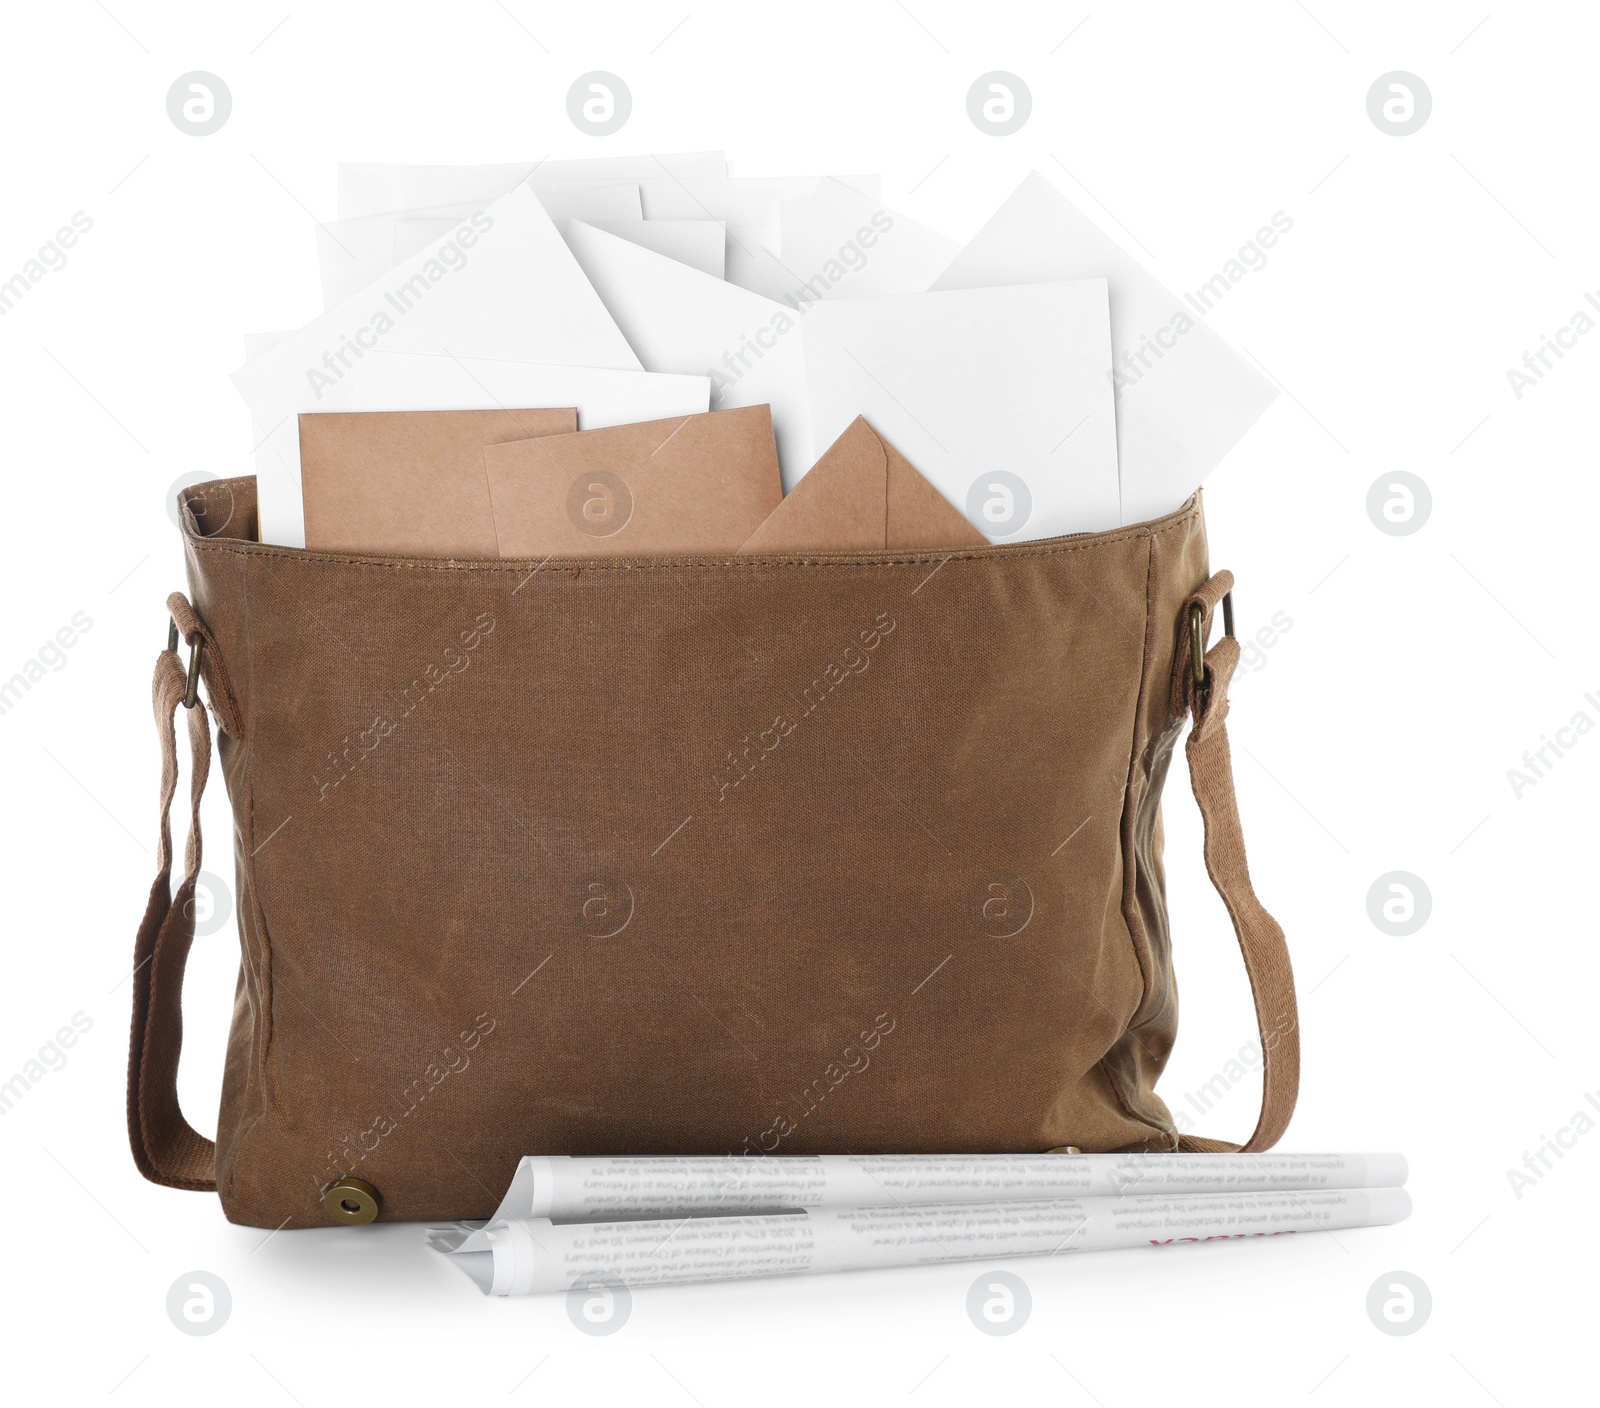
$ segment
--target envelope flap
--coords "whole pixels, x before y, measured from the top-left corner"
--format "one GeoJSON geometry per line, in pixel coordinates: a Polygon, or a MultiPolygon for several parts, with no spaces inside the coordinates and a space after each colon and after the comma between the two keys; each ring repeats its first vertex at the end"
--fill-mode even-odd
{"type": "Polygon", "coordinates": [[[887,464],[887,522],[886,547],[917,549],[936,547],[980,546],[987,543],[985,536],[891,445],[882,441],[887,464]]]}
{"type": "Polygon", "coordinates": [[[769,553],[814,550],[854,550],[887,547],[888,450],[866,419],[857,417],[740,549],[741,553],[769,553]]]}

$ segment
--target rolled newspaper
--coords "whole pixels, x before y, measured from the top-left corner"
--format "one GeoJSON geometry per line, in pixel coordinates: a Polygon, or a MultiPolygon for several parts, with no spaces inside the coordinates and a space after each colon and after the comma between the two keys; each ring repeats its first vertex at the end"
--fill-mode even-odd
{"type": "Polygon", "coordinates": [[[482,1249],[467,1249],[453,1228],[430,1233],[430,1244],[447,1253],[487,1294],[508,1295],[837,1271],[1271,1237],[1395,1223],[1409,1215],[1412,1201],[1401,1187],[1194,1195],[1145,1195],[911,1207],[819,1208],[784,1215],[695,1217],[629,1222],[556,1224],[545,1218],[512,1218],[484,1228],[482,1249]]]}
{"type": "Polygon", "coordinates": [[[1401,1186],[1407,1178],[1407,1163],[1399,1153],[1154,1154],[848,1155],[738,1157],[524,1157],[493,1219],[547,1218],[560,1222],[768,1212],[814,1208],[976,1203],[1136,1194],[1189,1194],[1401,1186]]]}

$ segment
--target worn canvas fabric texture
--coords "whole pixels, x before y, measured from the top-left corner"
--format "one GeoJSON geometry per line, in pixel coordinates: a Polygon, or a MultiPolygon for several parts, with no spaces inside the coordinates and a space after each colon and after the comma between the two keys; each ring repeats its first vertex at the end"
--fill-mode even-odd
{"type": "Polygon", "coordinates": [[[1237,644],[1225,636],[1205,651],[1206,683],[1192,669],[1191,616],[1205,634],[1232,578],[1210,574],[1200,502],[1143,526],[1044,542],[951,550],[551,561],[405,559],[287,549],[255,543],[255,480],[241,477],[190,488],[181,499],[191,593],[168,602],[180,643],[160,655],[154,699],[163,757],[161,866],[138,938],[128,1117],[136,1162],[156,1182],[217,1191],[230,1220],[268,1227],[326,1225],[322,1191],[344,1174],[372,1183],[386,1220],[486,1217],[522,1155],[1223,1149],[1221,1142],[1180,1137],[1155,1087],[1176,1036],[1177,1006],[1161,857],[1160,795],[1172,746],[1191,719],[1190,769],[1206,823],[1206,861],[1238,931],[1260,1021],[1268,1089],[1251,1149],[1271,1145],[1292,1111],[1298,1063],[1293,988],[1281,932],[1255,898],[1244,861],[1223,722],[1237,644]],[[234,816],[241,964],[215,1144],[195,1131],[176,1104],[181,992],[201,850],[193,833],[175,887],[166,817],[178,783],[183,641],[199,645],[204,691],[187,718],[195,815],[210,750],[207,701],[234,816]]]}

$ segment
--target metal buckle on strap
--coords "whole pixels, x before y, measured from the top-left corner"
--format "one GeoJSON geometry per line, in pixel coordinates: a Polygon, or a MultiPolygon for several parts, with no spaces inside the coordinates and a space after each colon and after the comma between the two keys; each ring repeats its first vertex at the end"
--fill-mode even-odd
{"type": "MultiPolygon", "coordinates": [[[[190,652],[187,670],[185,691],[182,702],[185,708],[192,709],[198,702],[198,691],[204,647],[204,637],[197,630],[188,640],[190,652]]],[[[179,631],[176,621],[169,620],[167,649],[176,652],[179,640],[179,631]]]]}
{"type": "MultiPolygon", "coordinates": [[[[1197,601],[1190,606],[1190,634],[1192,678],[1196,690],[1203,693],[1209,686],[1209,671],[1204,659],[1204,609],[1197,601]]],[[[1224,634],[1230,637],[1234,635],[1234,619],[1231,589],[1222,599],[1224,634]]]]}

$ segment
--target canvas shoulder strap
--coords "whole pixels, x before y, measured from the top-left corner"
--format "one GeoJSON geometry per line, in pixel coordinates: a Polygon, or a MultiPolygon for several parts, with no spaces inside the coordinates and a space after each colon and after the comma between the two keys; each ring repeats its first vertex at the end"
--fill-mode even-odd
{"type": "Polygon", "coordinates": [[[1225,725],[1229,686],[1241,655],[1230,628],[1208,651],[1203,648],[1216,610],[1226,602],[1234,582],[1231,572],[1216,573],[1186,602],[1172,682],[1174,712],[1189,715],[1192,724],[1186,750],[1192,788],[1204,824],[1204,857],[1207,871],[1231,918],[1252,990],[1263,1063],[1263,1103],[1255,1130],[1243,1145],[1192,1136],[1182,1136],[1178,1147],[1185,1152],[1259,1151],[1272,1147],[1285,1131],[1295,1107],[1299,1077],[1299,1028],[1292,968],[1283,930],[1256,897],[1250,877],[1234,787],[1231,754],[1225,725]]]}
{"type": "MultiPolygon", "coordinates": [[[[178,1105],[177,1078],[182,1039],[181,999],[184,971],[195,931],[194,896],[202,858],[200,802],[210,766],[211,739],[207,706],[197,695],[195,665],[186,673],[177,653],[177,629],[155,665],[153,701],[161,758],[158,870],[135,944],[128,1096],[128,1123],[133,1156],[142,1174],[153,1182],[193,1190],[215,1189],[215,1145],[190,1126],[178,1105]],[[176,717],[179,706],[186,706],[190,754],[190,822],[182,880],[173,891],[170,814],[179,776],[176,717]]],[[[1193,789],[1203,820],[1205,866],[1233,922],[1254,998],[1263,1059],[1263,1105],[1255,1131],[1243,1145],[1184,1135],[1178,1147],[1187,1152],[1257,1151],[1271,1147],[1286,1129],[1295,1104],[1299,1074],[1298,1023],[1292,973],[1283,931],[1259,902],[1251,884],[1233,786],[1232,765],[1225,726],[1228,687],[1239,659],[1239,646],[1229,633],[1202,654],[1204,673],[1194,668],[1194,641],[1205,641],[1215,612],[1233,586],[1231,573],[1214,575],[1188,602],[1173,681],[1174,709],[1192,718],[1187,754],[1193,789]]],[[[185,639],[205,654],[205,677],[222,728],[238,737],[239,714],[220,656],[186,599],[175,592],[168,606],[185,639]]]]}
{"type": "Polygon", "coordinates": [[[127,1098],[130,1140],[135,1161],[144,1177],[154,1182],[198,1191],[215,1189],[214,1143],[191,1128],[178,1105],[177,1078],[182,1039],[181,999],[184,971],[195,928],[194,895],[202,857],[200,803],[209,770],[211,741],[207,708],[191,688],[173,640],[157,659],[152,694],[161,758],[160,812],[157,872],[136,940],[133,975],[133,1006],[127,1098]],[[173,856],[170,815],[179,773],[175,712],[192,699],[186,711],[190,750],[190,818],[183,877],[174,894],[170,885],[173,856]]]}

